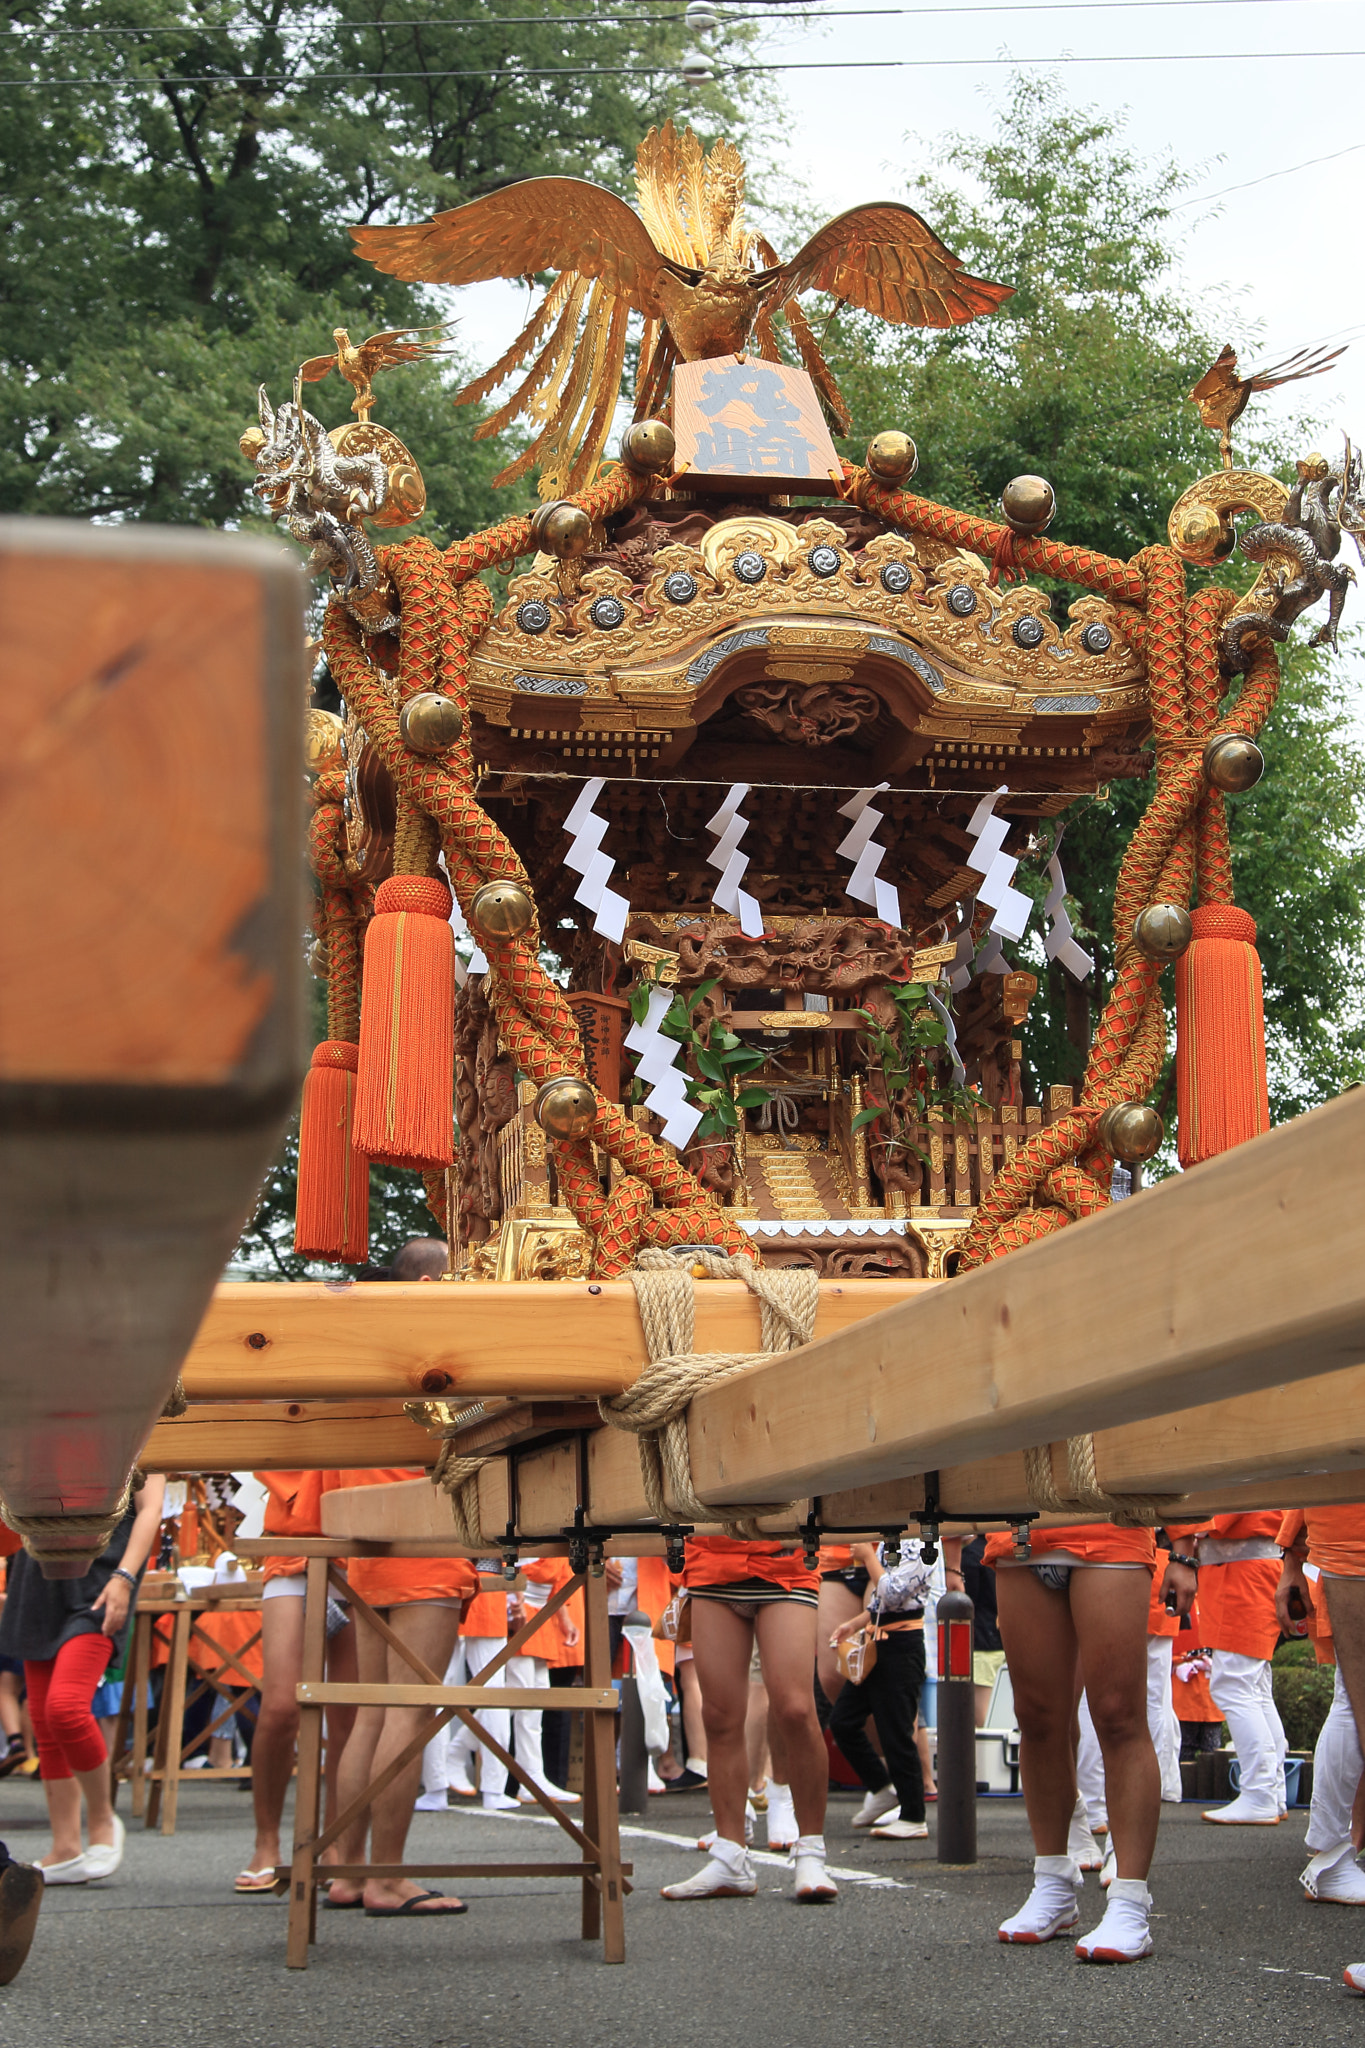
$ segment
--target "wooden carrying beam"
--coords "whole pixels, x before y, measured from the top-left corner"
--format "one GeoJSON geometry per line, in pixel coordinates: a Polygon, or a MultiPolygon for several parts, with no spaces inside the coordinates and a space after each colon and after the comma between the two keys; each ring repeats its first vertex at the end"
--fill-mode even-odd
{"type": "MultiPolygon", "coordinates": [[[[633,1286],[627,1279],[601,1282],[223,1284],[216,1291],[182,1370],[187,1393],[194,1402],[282,1399],[448,1396],[592,1397],[620,1392],[638,1378],[645,1356],[633,1286]]],[[[761,1327],[757,1300],[739,1281],[706,1283],[697,1294],[696,1338],[698,1350],[760,1351],[761,1327]]],[[[815,1334],[828,1335],[940,1285],[923,1280],[851,1279],[822,1283],[815,1334]]]]}
{"type": "MultiPolygon", "coordinates": [[[[302,583],[292,554],[276,544],[180,529],[108,528],[54,520],[0,520],[0,620],[5,644],[6,774],[0,813],[0,862],[11,881],[0,926],[0,1375],[0,1496],[20,1516],[107,1513],[165,1399],[277,1143],[301,1069],[300,860],[302,583]]],[[[70,1568],[86,1568],[75,1538],[70,1568]]]]}

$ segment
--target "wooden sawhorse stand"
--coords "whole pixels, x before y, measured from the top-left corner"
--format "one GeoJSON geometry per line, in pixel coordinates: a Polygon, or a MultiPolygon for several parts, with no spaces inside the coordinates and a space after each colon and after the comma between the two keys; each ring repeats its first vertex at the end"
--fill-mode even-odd
{"type": "MultiPolygon", "coordinates": [[[[139,1599],[114,1743],[114,1779],[130,1778],[132,1816],[170,1836],[176,1829],[179,1790],[189,1758],[228,1726],[257,1689],[258,1680],[239,1660],[260,1641],[261,1627],[236,1652],[223,1648],[205,1625],[213,1614],[232,1613],[259,1614],[262,1603],[258,1592],[245,1593],[230,1586],[207,1587],[185,1597],[139,1599]],[[153,1627],[164,1616],[174,1621],[157,1725],[151,1768],[148,1772],[148,1695],[153,1627]],[[198,1737],[185,1745],[180,1740],[185,1709],[211,1690],[225,1703],[198,1737]],[[193,1636],[200,1635],[220,1664],[217,1671],[190,1684],[190,1649],[193,1636]]],[[[215,1767],[205,1764],[188,1773],[196,1781],[238,1780],[251,1777],[250,1765],[215,1767]]]]}
{"type": "Polygon", "coordinates": [[[316,1939],[317,1889],[335,1876],[361,1881],[370,1876],[413,1879],[516,1876],[558,1876],[582,1879],[581,1930],[584,1940],[602,1940],[605,1963],[625,1960],[624,1899],[632,1866],[621,1863],[615,1732],[618,1699],[612,1686],[606,1582],[600,1571],[576,1574],[519,1629],[471,1685],[449,1686],[401,1643],[382,1617],[350,1589],[334,1564],[341,1557],[432,1555],[430,1544],[320,1538],[239,1541],[238,1553],[308,1555],[293,1858],[278,1874],[289,1883],[288,1967],[306,1969],[308,1945],[316,1939]],[[318,1857],[452,1718],[459,1718],[478,1741],[524,1785],[577,1846],[579,1861],[320,1866],[318,1857]],[[321,1829],[323,1718],[327,1705],[428,1705],[435,1711],[419,1733],[328,1828],[321,1829]],[[473,1709],[490,1704],[511,1711],[582,1711],[585,1717],[582,1825],[547,1796],[475,1719],[473,1709]],[[524,1648],[544,1621],[580,1589],[585,1593],[584,1683],[579,1687],[486,1689],[488,1681],[524,1648]],[[326,1601],[330,1582],[345,1595],[361,1623],[374,1629],[412,1668],[416,1683],[400,1685],[329,1682],[325,1679],[326,1601]]]}

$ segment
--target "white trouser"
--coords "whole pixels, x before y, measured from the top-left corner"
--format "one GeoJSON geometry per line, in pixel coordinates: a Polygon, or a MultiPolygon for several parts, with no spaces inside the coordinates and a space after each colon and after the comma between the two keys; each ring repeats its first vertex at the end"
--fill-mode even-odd
{"type": "MultiPolygon", "coordinates": [[[[506,1777],[505,1768],[491,1752],[478,1743],[461,1721],[450,1723],[449,1759],[462,1761],[466,1775],[470,1775],[476,1754],[481,1758],[479,1786],[486,1793],[491,1790],[502,1791],[506,1777]]],[[[469,1636],[461,1639],[465,1659],[466,1683],[473,1683],[485,1667],[506,1647],[506,1637],[482,1638],[469,1636]]],[[[480,1709],[474,1718],[506,1750],[510,1737],[510,1716],[506,1709],[480,1709]]],[[[500,1688],[507,1682],[507,1665],[488,1681],[489,1691],[500,1688]]]]}
{"type": "MultiPolygon", "coordinates": [[[[422,1792],[437,1795],[446,1793],[450,1780],[450,1745],[452,1737],[451,1723],[446,1725],[426,1746],[423,1752],[422,1775],[422,1792]]],[[[458,1637],[442,1682],[448,1685],[465,1683],[465,1639],[458,1637]]]]}
{"type": "Polygon", "coordinates": [[[1215,1704],[1226,1719],[1241,1773],[1239,1797],[1271,1814],[1278,1814],[1284,1798],[1284,1760],[1288,1746],[1273,1698],[1269,1661],[1215,1648],[1211,1656],[1210,1688],[1215,1704]]]}
{"type": "Polygon", "coordinates": [[[1179,1802],[1184,1794],[1179,1764],[1180,1732],[1172,1695],[1172,1672],[1174,1641],[1171,1637],[1149,1636],[1147,1640],[1147,1717],[1161,1773],[1161,1796],[1164,1801],[1179,1802]]]}
{"type": "MultiPolygon", "coordinates": [[[[1179,1729],[1171,1696],[1172,1638],[1147,1637],[1147,1721],[1161,1772],[1162,1798],[1179,1800],[1182,1792],[1179,1768],[1179,1729]]],[[[1077,1786],[1091,1829],[1107,1823],[1107,1804],[1103,1760],[1087,1697],[1083,1692],[1079,1709],[1080,1734],[1077,1761],[1077,1786]]]]}
{"type": "MultiPolygon", "coordinates": [[[[539,1710],[518,1710],[511,1715],[513,1735],[513,1753],[518,1764],[539,1784],[545,1781],[542,1741],[543,1716],[539,1710]]],[[[549,1688],[548,1663],[543,1659],[522,1655],[509,1659],[506,1669],[506,1683],[513,1688],[549,1688]]]]}
{"type": "Polygon", "coordinates": [[[1314,1854],[1350,1848],[1352,1805],[1365,1766],[1356,1721],[1339,1667],[1335,1673],[1332,1703],[1318,1738],[1314,1754],[1312,1802],[1305,1846],[1314,1854]]]}

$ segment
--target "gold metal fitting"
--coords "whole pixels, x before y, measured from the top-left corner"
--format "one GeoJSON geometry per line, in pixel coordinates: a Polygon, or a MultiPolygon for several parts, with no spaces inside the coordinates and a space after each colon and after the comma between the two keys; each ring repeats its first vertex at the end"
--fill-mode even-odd
{"type": "Polygon", "coordinates": [[[637,474],[648,475],[670,472],[676,456],[676,440],[672,430],[665,422],[652,418],[634,422],[626,430],[621,439],[620,454],[624,465],[637,474]]]}
{"type": "Polygon", "coordinates": [[[246,428],[239,438],[239,448],[246,460],[255,465],[259,455],[266,443],[266,436],[259,426],[253,425],[246,428]]]}
{"type": "Polygon", "coordinates": [[[1263,752],[1250,737],[1236,733],[1214,735],[1204,749],[1203,762],[1205,775],[1214,787],[1227,794],[1240,794],[1250,790],[1261,779],[1265,765],[1263,752]]]}
{"type": "Polygon", "coordinates": [[[885,430],[874,436],[868,444],[865,460],[867,469],[880,481],[895,485],[907,482],[915,475],[918,467],[918,455],[915,442],[909,435],[899,430],[885,430]]]}
{"type": "Polygon", "coordinates": [[[330,963],[328,946],[325,939],[317,938],[309,948],[306,958],[308,970],[318,980],[328,979],[330,963]]]}
{"type": "Polygon", "coordinates": [[[339,455],[350,456],[377,455],[384,464],[387,475],[387,487],[384,504],[371,517],[374,525],[381,528],[395,528],[410,524],[422,516],[426,506],[426,488],[420,470],[407,448],[395,434],[369,419],[348,421],[330,432],[329,437],[339,455]]]}
{"type": "Polygon", "coordinates": [[[1172,547],[1183,559],[1203,565],[1219,564],[1230,557],[1236,545],[1236,533],[1231,521],[1210,504],[1194,500],[1172,511],[1167,527],[1172,547]]]}
{"type": "Polygon", "coordinates": [[[400,736],[412,751],[425,755],[436,755],[448,751],[460,738],[464,725],[463,713],[452,699],[435,691],[420,691],[404,703],[399,716],[400,736]]]}
{"type": "Polygon", "coordinates": [[[1013,531],[1022,535],[1039,535],[1050,525],[1056,510],[1055,492],[1046,479],[1035,475],[1027,474],[1015,478],[1005,487],[1000,500],[1002,514],[1013,531]]]}
{"type": "Polygon", "coordinates": [[[1182,906],[1172,903],[1154,903],[1146,906],[1136,919],[1133,928],[1133,939],[1138,951],[1148,958],[1164,962],[1176,959],[1184,953],[1194,933],[1189,912],[1182,906]]]}
{"type": "Polygon", "coordinates": [[[538,1122],[547,1135],[559,1140],[571,1140],[586,1137],[594,1127],[597,1116],[597,1101],[594,1091],[586,1081],[573,1076],[553,1077],[541,1086],[536,1097],[534,1113],[538,1122]]]}
{"type": "Polygon", "coordinates": [[[468,908],[469,921],[481,935],[494,940],[510,940],[519,937],[529,929],[534,919],[534,905],[528,892],[513,881],[498,881],[483,885],[476,891],[468,908]]]}
{"type": "Polygon", "coordinates": [[[308,712],[304,743],[305,765],[309,772],[318,774],[338,763],[343,755],[344,723],[336,713],[312,706],[308,712]]]}
{"type": "Polygon", "coordinates": [[[568,500],[556,500],[541,506],[531,518],[532,536],[540,550],[562,560],[580,555],[588,551],[592,536],[592,525],[588,514],[579,506],[568,500]]]}
{"type": "Polygon", "coordinates": [[[1136,1163],[1152,1158],[1159,1150],[1164,1140],[1164,1124],[1156,1110],[1148,1105],[1135,1102],[1124,1102],[1112,1106],[1102,1113],[1098,1123],[1097,1134],[1100,1145],[1116,1159],[1126,1164],[1136,1163]]]}

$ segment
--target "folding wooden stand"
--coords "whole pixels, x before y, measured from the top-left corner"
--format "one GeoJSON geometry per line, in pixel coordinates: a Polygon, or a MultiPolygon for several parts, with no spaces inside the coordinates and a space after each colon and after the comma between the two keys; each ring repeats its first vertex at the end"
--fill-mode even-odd
{"type": "Polygon", "coordinates": [[[333,1562],[341,1557],[430,1555],[430,1544],[360,1542],[324,1538],[239,1541],[240,1554],[307,1554],[307,1578],[293,1860],[279,1875],[289,1881],[290,1902],[286,1960],[289,1968],[306,1968],[308,1944],[316,1939],[317,1889],[330,1879],[555,1876],[582,1880],[581,1930],[584,1940],[602,1940],[605,1963],[625,1960],[624,1899],[632,1866],[621,1863],[615,1751],[616,1692],[612,1688],[606,1581],[600,1570],[577,1574],[544,1603],[470,1685],[449,1686],[402,1643],[379,1614],[349,1588],[333,1562]],[[580,1860],[383,1865],[319,1865],[318,1859],[399,1772],[455,1717],[529,1790],[580,1850],[580,1860]],[[327,1705],[429,1705],[435,1711],[409,1744],[325,1830],[321,1826],[323,1719],[327,1705]],[[585,1715],[583,1825],[545,1794],[475,1719],[473,1708],[489,1704],[509,1711],[579,1711],[585,1715]],[[538,1628],[580,1588],[584,1594],[584,1684],[565,1688],[499,1688],[489,1695],[488,1683],[510,1658],[521,1655],[538,1628]],[[326,1606],[329,1582],[345,1595],[360,1622],[376,1631],[412,1668],[416,1684],[327,1682],[325,1678],[326,1606]]]}
{"type": "Polygon", "coordinates": [[[201,1589],[188,1597],[138,1600],[113,1750],[115,1783],[124,1776],[130,1779],[132,1816],[167,1835],[175,1833],[180,1783],[187,1775],[195,1782],[250,1779],[250,1766],[198,1766],[187,1773],[187,1761],[215,1735],[231,1731],[232,1720],[258,1688],[258,1680],[239,1660],[260,1641],[261,1627],[234,1652],[222,1647],[207,1624],[214,1615],[229,1612],[259,1615],[262,1603],[259,1593],[241,1594],[226,1587],[201,1589]],[[151,1667],[151,1644],[156,1621],[171,1616],[173,1627],[150,1772],[147,1768],[149,1743],[147,1699],[151,1667]],[[208,1725],[188,1744],[181,1741],[184,1712],[211,1690],[223,1703],[208,1725]],[[197,1636],[219,1662],[213,1676],[201,1676],[190,1686],[190,1648],[197,1636]],[[226,1675],[235,1669],[241,1683],[236,1683],[226,1675]]]}

